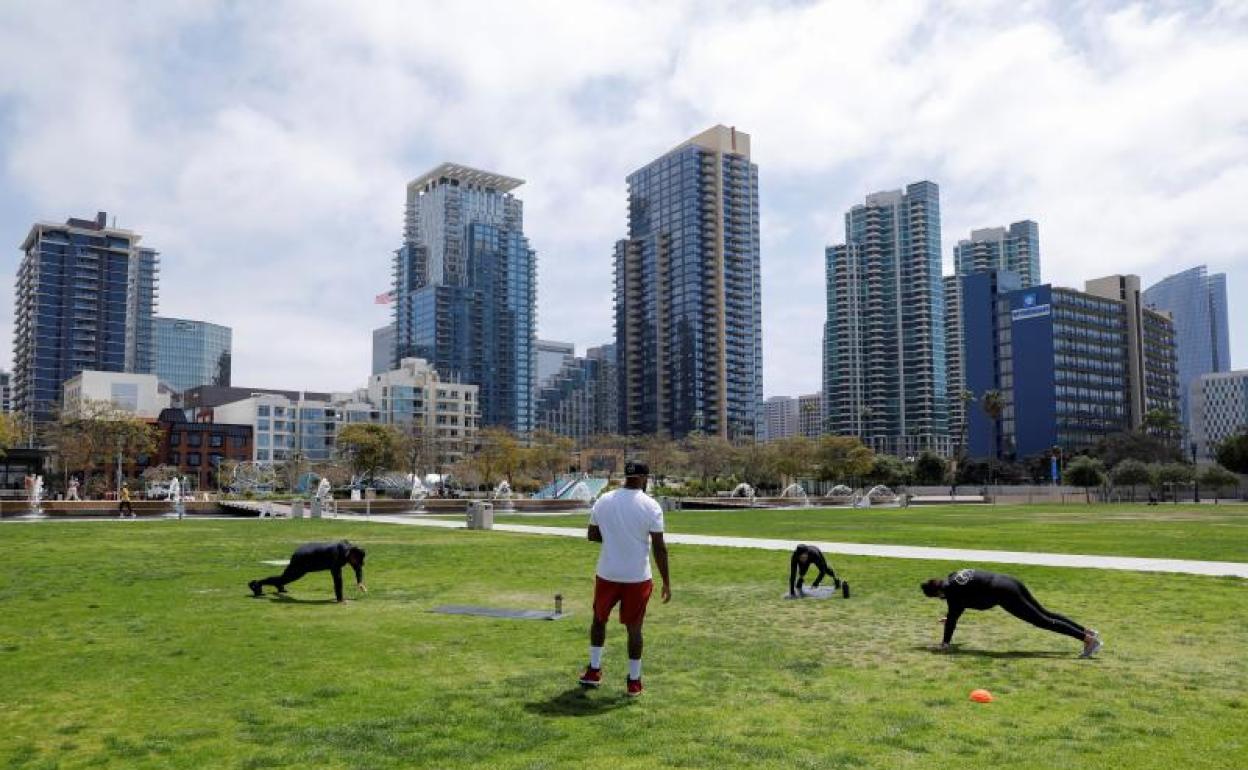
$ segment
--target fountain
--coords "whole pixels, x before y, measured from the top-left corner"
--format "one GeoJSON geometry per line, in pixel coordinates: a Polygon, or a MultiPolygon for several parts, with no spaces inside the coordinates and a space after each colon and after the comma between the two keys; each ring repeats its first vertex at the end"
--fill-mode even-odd
{"type": "Polygon", "coordinates": [[[184,518],[185,512],[185,504],[182,493],[182,486],[179,478],[175,476],[168,484],[167,500],[174,502],[174,511],[172,515],[180,520],[184,518]]]}
{"type": "Polygon", "coordinates": [[[889,488],[882,485],[876,485],[862,495],[855,497],[852,504],[854,508],[887,507],[898,507],[900,498],[889,488]]]}
{"type": "Polygon", "coordinates": [[[26,479],[28,494],[28,503],[29,507],[28,512],[19,518],[36,519],[48,518],[42,509],[43,493],[43,479],[41,475],[28,475],[26,479]]]}
{"type": "Polygon", "coordinates": [[[498,485],[493,492],[491,500],[494,504],[495,511],[514,511],[514,503],[512,499],[512,491],[509,482],[504,479],[498,485]]]}
{"type": "Polygon", "coordinates": [[[594,499],[594,495],[584,481],[584,479],[576,482],[570,490],[565,495],[566,498],[588,503],[594,499]]]}
{"type": "Polygon", "coordinates": [[[325,477],[321,477],[313,497],[312,504],[312,518],[320,518],[325,512],[332,511],[336,516],[336,512],[332,495],[332,483],[325,477]]]}
{"type": "Polygon", "coordinates": [[[753,499],[755,496],[755,492],[752,486],[747,483],[742,482],[733,489],[731,493],[731,497],[736,498],[748,498],[753,499]]]}
{"type": "Polygon", "coordinates": [[[810,499],[802,485],[797,483],[792,483],[785,488],[780,494],[780,498],[785,499],[800,499],[800,503],[802,507],[811,507],[810,499]]]}
{"type": "Polygon", "coordinates": [[[428,496],[429,492],[417,474],[412,474],[409,495],[409,501],[414,503],[412,510],[422,513],[425,509],[425,500],[428,496]]]}
{"type": "Polygon", "coordinates": [[[843,484],[837,484],[829,491],[829,496],[840,497],[853,497],[853,490],[849,487],[843,484]]]}

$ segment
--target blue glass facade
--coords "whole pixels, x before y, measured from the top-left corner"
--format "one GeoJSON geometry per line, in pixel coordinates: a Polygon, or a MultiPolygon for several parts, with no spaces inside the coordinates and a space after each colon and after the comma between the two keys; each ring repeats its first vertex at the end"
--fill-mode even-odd
{"type": "Polygon", "coordinates": [[[875,193],[846,214],[846,243],[826,248],[827,318],[824,333],[824,391],[826,428],[834,434],[857,436],[876,451],[909,457],[927,449],[946,454],[952,449],[949,430],[945,303],[941,272],[939,187],[925,180],[907,186],[906,190],[875,193]]]}
{"type": "Polygon", "coordinates": [[[180,393],[194,387],[209,385],[230,386],[233,331],[228,327],[201,321],[163,317],[155,317],[154,322],[156,357],[155,372],[159,379],[180,393]]]}
{"type": "Polygon", "coordinates": [[[1173,328],[1167,318],[1147,310],[1133,320],[1126,301],[1047,285],[1015,290],[1020,278],[1008,272],[989,271],[962,277],[962,289],[966,384],[977,400],[968,407],[970,453],[976,457],[1022,458],[1047,453],[1060,446],[1066,456],[1093,446],[1102,436],[1131,430],[1141,421],[1131,404],[1139,398],[1145,410],[1174,406],[1173,328]],[[984,392],[998,390],[1005,408],[996,419],[982,407],[984,392]],[[1140,339],[1141,375],[1132,375],[1132,339],[1140,339]]]}
{"type": "Polygon", "coordinates": [[[748,135],[718,125],[629,175],[629,233],[615,249],[615,299],[620,429],[627,434],[665,433],[677,437],[696,431],[733,438],[754,438],[762,399],[761,295],[757,167],[749,161],[748,135]]]}
{"type": "Polygon", "coordinates": [[[446,163],[409,184],[405,242],[394,259],[395,333],[393,369],[406,357],[426,358],[444,380],[479,385],[481,425],[503,427],[523,435],[533,429],[534,344],[536,321],[536,256],[523,232],[522,203],[509,193],[522,181],[446,163]]]}
{"type": "Polygon", "coordinates": [[[71,218],[63,225],[35,223],[22,246],[24,255],[18,270],[16,286],[13,393],[15,410],[31,413],[37,422],[51,419],[60,400],[62,383],[84,370],[153,372],[152,315],[155,306],[158,263],[158,252],[139,246],[140,236],[130,231],[107,227],[107,215],[102,212],[93,220],[71,218]]]}
{"type": "Polygon", "coordinates": [[[1179,412],[1184,425],[1191,431],[1191,411],[1189,407],[1189,388],[1201,374],[1230,371],[1229,323],[1227,313],[1227,298],[1225,274],[1208,274],[1204,265],[1166,277],[1143,292],[1143,303],[1152,309],[1169,313],[1173,319],[1177,344],[1179,392],[1179,412]]]}

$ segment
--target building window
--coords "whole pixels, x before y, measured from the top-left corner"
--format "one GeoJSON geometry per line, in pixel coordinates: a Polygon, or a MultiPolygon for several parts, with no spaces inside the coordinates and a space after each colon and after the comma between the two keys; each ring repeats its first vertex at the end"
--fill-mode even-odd
{"type": "Polygon", "coordinates": [[[170,453],[169,459],[171,464],[176,466],[181,464],[180,453],[176,451],[170,453]]]}
{"type": "Polygon", "coordinates": [[[213,433],[210,437],[210,446],[214,448],[220,448],[224,446],[224,435],[217,433],[213,433]]]}
{"type": "Polygon", "coordinates": [[[245,448],[247,442],[246,437],[242,436],[232,436],[231,439],[231,444],[232,448],[237,449],[241,449],[245,448]]]}
{"type": "Polygon", "coordinates": [[[170,446],[178,446],[181,444],[181,440],[182,434],[179,432],[171,432],[170,435],[169,442],[170,446]]]}
{"type": "Polygon", "coordinates": [[[259,405],[257,408],[257,415],[262,416],[268,417],[270,413],[270,407],[267,405],[259,405]]]}
{"type": "Polygon", "coordinates": [[[201,455],[198,453],[188,453],[187,458],[187,464],[192,467],[199,467],[201,463],[201,455]]]}
{"type": "Polygon", "coordinates": [[[202,440],[203,436],[202,433],[196,432],[191,432],[187,434],[187,445],[190,447],[198,447],[202,446],[202,440]]]}

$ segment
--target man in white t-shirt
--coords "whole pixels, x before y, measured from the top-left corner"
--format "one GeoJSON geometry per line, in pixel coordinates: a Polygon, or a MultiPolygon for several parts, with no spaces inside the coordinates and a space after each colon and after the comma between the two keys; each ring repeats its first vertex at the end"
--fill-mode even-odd
{"type": "Polygon", "coordinates": [[[638,696],[642,693],[641,662],[643,647],[642,626],[653,584],[648,552],[652,550],[662,581],[661,597],[666,604],[671,598],[667,549],[663,538],[664,523],[662,509],[645,491],[649,470],[645,464],[632,462],[625,466],[625,486],[601,497],[593,507],[588,528],[588,540],[603,543],[597,565],[593,607],[594,615],[590,630],[590,662],[579,683],[587,687],[598,687],[601,683],[601,662],[608,620],[616,603],[621,605],[619,619],[627,628],[629,667],[626,689],[628,696],[638,696]]]}

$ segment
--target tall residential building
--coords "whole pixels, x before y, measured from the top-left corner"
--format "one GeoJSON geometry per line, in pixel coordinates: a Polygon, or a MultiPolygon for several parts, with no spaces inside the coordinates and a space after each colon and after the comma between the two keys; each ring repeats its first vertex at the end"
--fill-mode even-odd
{"type": "Polygon", "coordinates": [[[803,395],[798,397],[799,424],[799,434],[807,438],[818,439],[825,431],[825,422],[823,410],[823,395],[820,391],[812,394],[803,395]]]}
{"type": "Polygon", "coordinates": [[[1038,224],[1030,220],[1023,220],[1004,227],[995,227],[973,230],[969,240],[960,240],[954,250],[956,274],[960,276],[990,270],[1006,270],[1016,274],[1024,288],[1040,283],[1040,264],[1038,224]]]}
{"type": "Polygon", "coordinates": [[[876,451],[909,457],[928,449],[947,455],[950,450],[944,296],[941,272],[939,187],[930,181],[920,181],[900,190],[873,193],[846,214],[846,243],[826,248],[827,318],[824,333],[824,392],[827,429],[834,434],[856,436],[876,451]]]}
{"type": "Polygon", "coordinates": [[[944,310],[944,322],[946,337],[947,400],[949,417],[949,432],[955,454],[965,450],[965,439],[967,400],[965,396],[967,391],[963,367],[963,349],[961,287],[961,277],[957,275],[943,276],[944,310]]]}
{"type": "Polygon", "coordinates": [[[1143,294],[1144,304],[1152,309],[1169,313],[1174,321],[1178,352],[1179,400],[1180,419],[1190,432],[1192,427],[1188,401],[1192,384],[1202,374],[1230,371],[1229,325],[1227,309],[1226,277],[1224,273],[1207,274],[1205,265],[1201,265],[1169,276],[1146,289],[1143,294]]]}
{"type": "Polygon", "coordinates": [[[180,393],[194,387],[207,385],[230,386],[232,343],[232,329],[228,327],[207,322],[156,316],[154,323],[156,359],[155,372],[159,379],[180,393]]]}
{"type": "Polygon", "coordinates": [[[154,366],[152,320],[156,304],[158,273],[158,252],[138,245],[142,237],[132,231],[107,226],[107,214],[100,211],[94,219],[69,218],[65,224],[35,223],[21,246],[23,253],[16,280],[13,389],[14,408],[41,422],[52,418],[64,382],[84,370],[152,373],[154,366]]]}
{"type": "Polygon", "coordinates": [[[1168,316],[1140,306],[1137,276],[1112,276],[1087,282],[1086,291],[1043,285],[1018,289],[1019,279],[1008,271],[990,271],[962,277],[963,327],[966,331],[965,380],[978,400],[967,409],[971,455],[978,457],[1012,457],[1020,459],[1061,449],[1068,455],[1089,448],[1105,435],[1140,428],[1149,409],[1173,410],[1176,399],[1177,374],[1173,325],[1168,316]],[[996,408],[982,397],[991,390],[1001,394],[996,408]]]}
{"type": "Polygon", "coordinates": [[[694,137],[629,175],[629,236],[615,245],[615,327],[619,364],[620,430],[629,435],[660,433],[681,437],[695,431],[730,438],[754,438],[763,394],[758,169],[750,160],[750,136],[720,124],[694,137]]]}
{"type": "Polygon", "coordinates": [[[9,413],[12,409],[11,374],[6,371],[0,371],[0,413],[9,413]]]}
{"type": "Polygon", "coordinates": [[[1222,441],[1248,429],[1248,369],[1226,372],[1208,373],[1197,376],[1190,385],[1191,427],[1190,439],[1200,460],[1215,461],[1217,447],[1222,441]]]}
{"type": "Polygon", "coordinates": [[[372,364],[371,371],[373,375],[380,374],[392,370],[394,363],[394,353],[396,338],[395,325],[392,323],[373,330],[372,335],[372,364]]]}
{"type": "Polygon", "coordinates": [[[522,434],[533,429],[533,379],[536,303],[535,254],[523,232],[522,202],[511,193],[523,181],[446,162],[408,184],[404,244],[394,258],[395,364],[405,358],[424,358],[448,381],[479,385],[482,426],[500,426],[522,434]]]}
{"type": "Polygon", "coordinates": [[[759,440],[768,441],[791,437],[799,434],[800,428],[800,407],[798,399],[788,396],[774,396],[764,401],[762,407],[762,424],[760,430],[759,440]]]}

